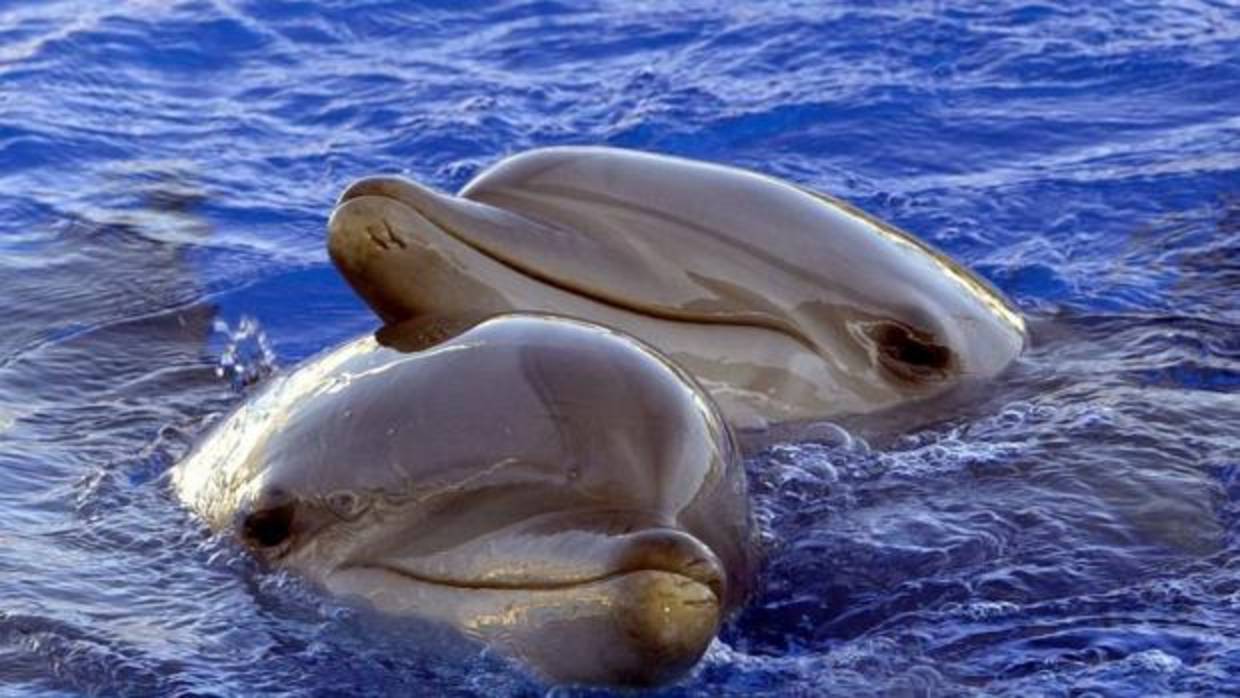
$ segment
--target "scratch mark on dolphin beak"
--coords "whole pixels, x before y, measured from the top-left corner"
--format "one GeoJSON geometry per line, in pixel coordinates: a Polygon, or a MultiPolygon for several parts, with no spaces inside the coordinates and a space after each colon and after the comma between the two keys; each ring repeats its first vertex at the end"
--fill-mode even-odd
{"type": "Polygon", "coordinates": [[[406,249],[408,245],[401,237],[397,235],[386,218],[382,218],[381,222],[386,231],[390,241],[402,249],[406,249]]]}
{"type": "MultiPolygon", "coordinates": [[[[380,234],[377,226],[372,224],[366,226],[366,231],[368,236],[373,243],[385,251],[391,249],[388,243],[380,234]]],[[[387,226],[386,220],[382,220],[385,227],[387,226]]],[[[390,228],[387,229],[390,235],[390,228]]]]}

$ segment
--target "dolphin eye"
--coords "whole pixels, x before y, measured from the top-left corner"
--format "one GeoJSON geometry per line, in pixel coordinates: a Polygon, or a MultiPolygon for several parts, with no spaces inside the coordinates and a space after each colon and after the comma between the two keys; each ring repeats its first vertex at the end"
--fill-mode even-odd
{"type": "Polygon", "coordinates": [[[268,548],[278,546],[287,541],[291,534],[295,508],[291,502],[282,505],[253,512],[244,521],[242,527],[242,534],[245,540],[259,547],[268,548]]]}
{"type": "Polygon", "coordinates": [[[935,342],[932,335],[892,322],[884,322],[869,328],[868,334],[876,342],[880,363],[903,379],[916,382],[943,378],[952,361],[952,353],[949,348],[935,342]]]}
{"type": "Polygon", "coordinates": [[[356,493],[348,491],[340,491],[328,495],[326,499],[327,508],[337,517],[346,521],[356,520],[369,506],[369,502],[356,493]]]}

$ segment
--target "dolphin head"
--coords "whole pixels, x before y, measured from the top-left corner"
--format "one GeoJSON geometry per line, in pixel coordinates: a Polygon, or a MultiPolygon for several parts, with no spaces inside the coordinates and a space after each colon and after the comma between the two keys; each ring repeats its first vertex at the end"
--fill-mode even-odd
{"type": "Polygon", "coordinates": [[[757,425],[766,422],[866,412],[939,393],[967,378],[989,378],[1003,370],[1025,346],[1025,326],[1017,310],[984,280],[919,240],[839,200],[752,172],[670,157],[605,148],[551,148],[515,155],[478,176],[456,196],[444,195],[399,177],[366,177],[345,189],[329,223],[331,258],[362,297],[387,321],[428,313],[499,312],[515,309],[560,313],[614,326],[653,344],[695,375],[712,392],[734,424],[757,425]]]}
{"type": "Polygon", "coordinates": [[[522,660],[553,681],[637,685],[665,682],[687,671],[705,651],[725,615],[745,597],[753,564],[753,540],[742,469],[731,433],[694,381],[643,344],[617,333],[580,322],[542,316],[510,315],[488,321],[422,352],[395,350],[409,332],[397,327],[383,334],[387,347],[368,337],[310,362],[226,420],[175,473],[181,496],[218,528],[230,530],[259,557],[307,576],[336,594],[364,599],[379,610],[446,624],[522,660]]]}

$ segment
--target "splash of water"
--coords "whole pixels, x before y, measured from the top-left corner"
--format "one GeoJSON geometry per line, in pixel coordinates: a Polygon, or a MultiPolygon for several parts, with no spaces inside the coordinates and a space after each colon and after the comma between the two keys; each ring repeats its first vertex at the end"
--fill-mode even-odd
{"type": "Polygon", "coordinates": [[[233,327],[224,319],[216,319],[213,326],[214,331],[225,338],[225,345],[215,370],[217,377],[227,379],[235,392],[246,393],[278,368],[276,356],[267,334],[257,319],[244,314],[233,327]]]}

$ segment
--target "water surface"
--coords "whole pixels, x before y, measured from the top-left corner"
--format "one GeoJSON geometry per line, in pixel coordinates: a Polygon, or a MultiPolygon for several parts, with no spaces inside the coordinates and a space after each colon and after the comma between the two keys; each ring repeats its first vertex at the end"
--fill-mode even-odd
{"type": "Polygon", "coordinates": [[[916,410],[793,433],[747,463],[769,556],[761,592],[724,632],[695,673],[665,695],[1063,695],[1240,694],[1240,11],[1227,1],[766,3],[652,2],[92,2],[0,0],[0,567],[0,693],[7,695],[538,695],[547,689],[495,658],[364,616],[284,574],[263,570],[231,543],[213,538],[171,498],[166,472],[201,430],[271,371],[372,328],[374,321],[329,268],[322,240],[333,197],[355,176],[399,172],[451,191],[503,155],[537,146],[582,142],[647,149],[748,167],[844,197],[948,251],[1005,290],[1030,317],[1035,345],[998,383],[916,410]]]}

